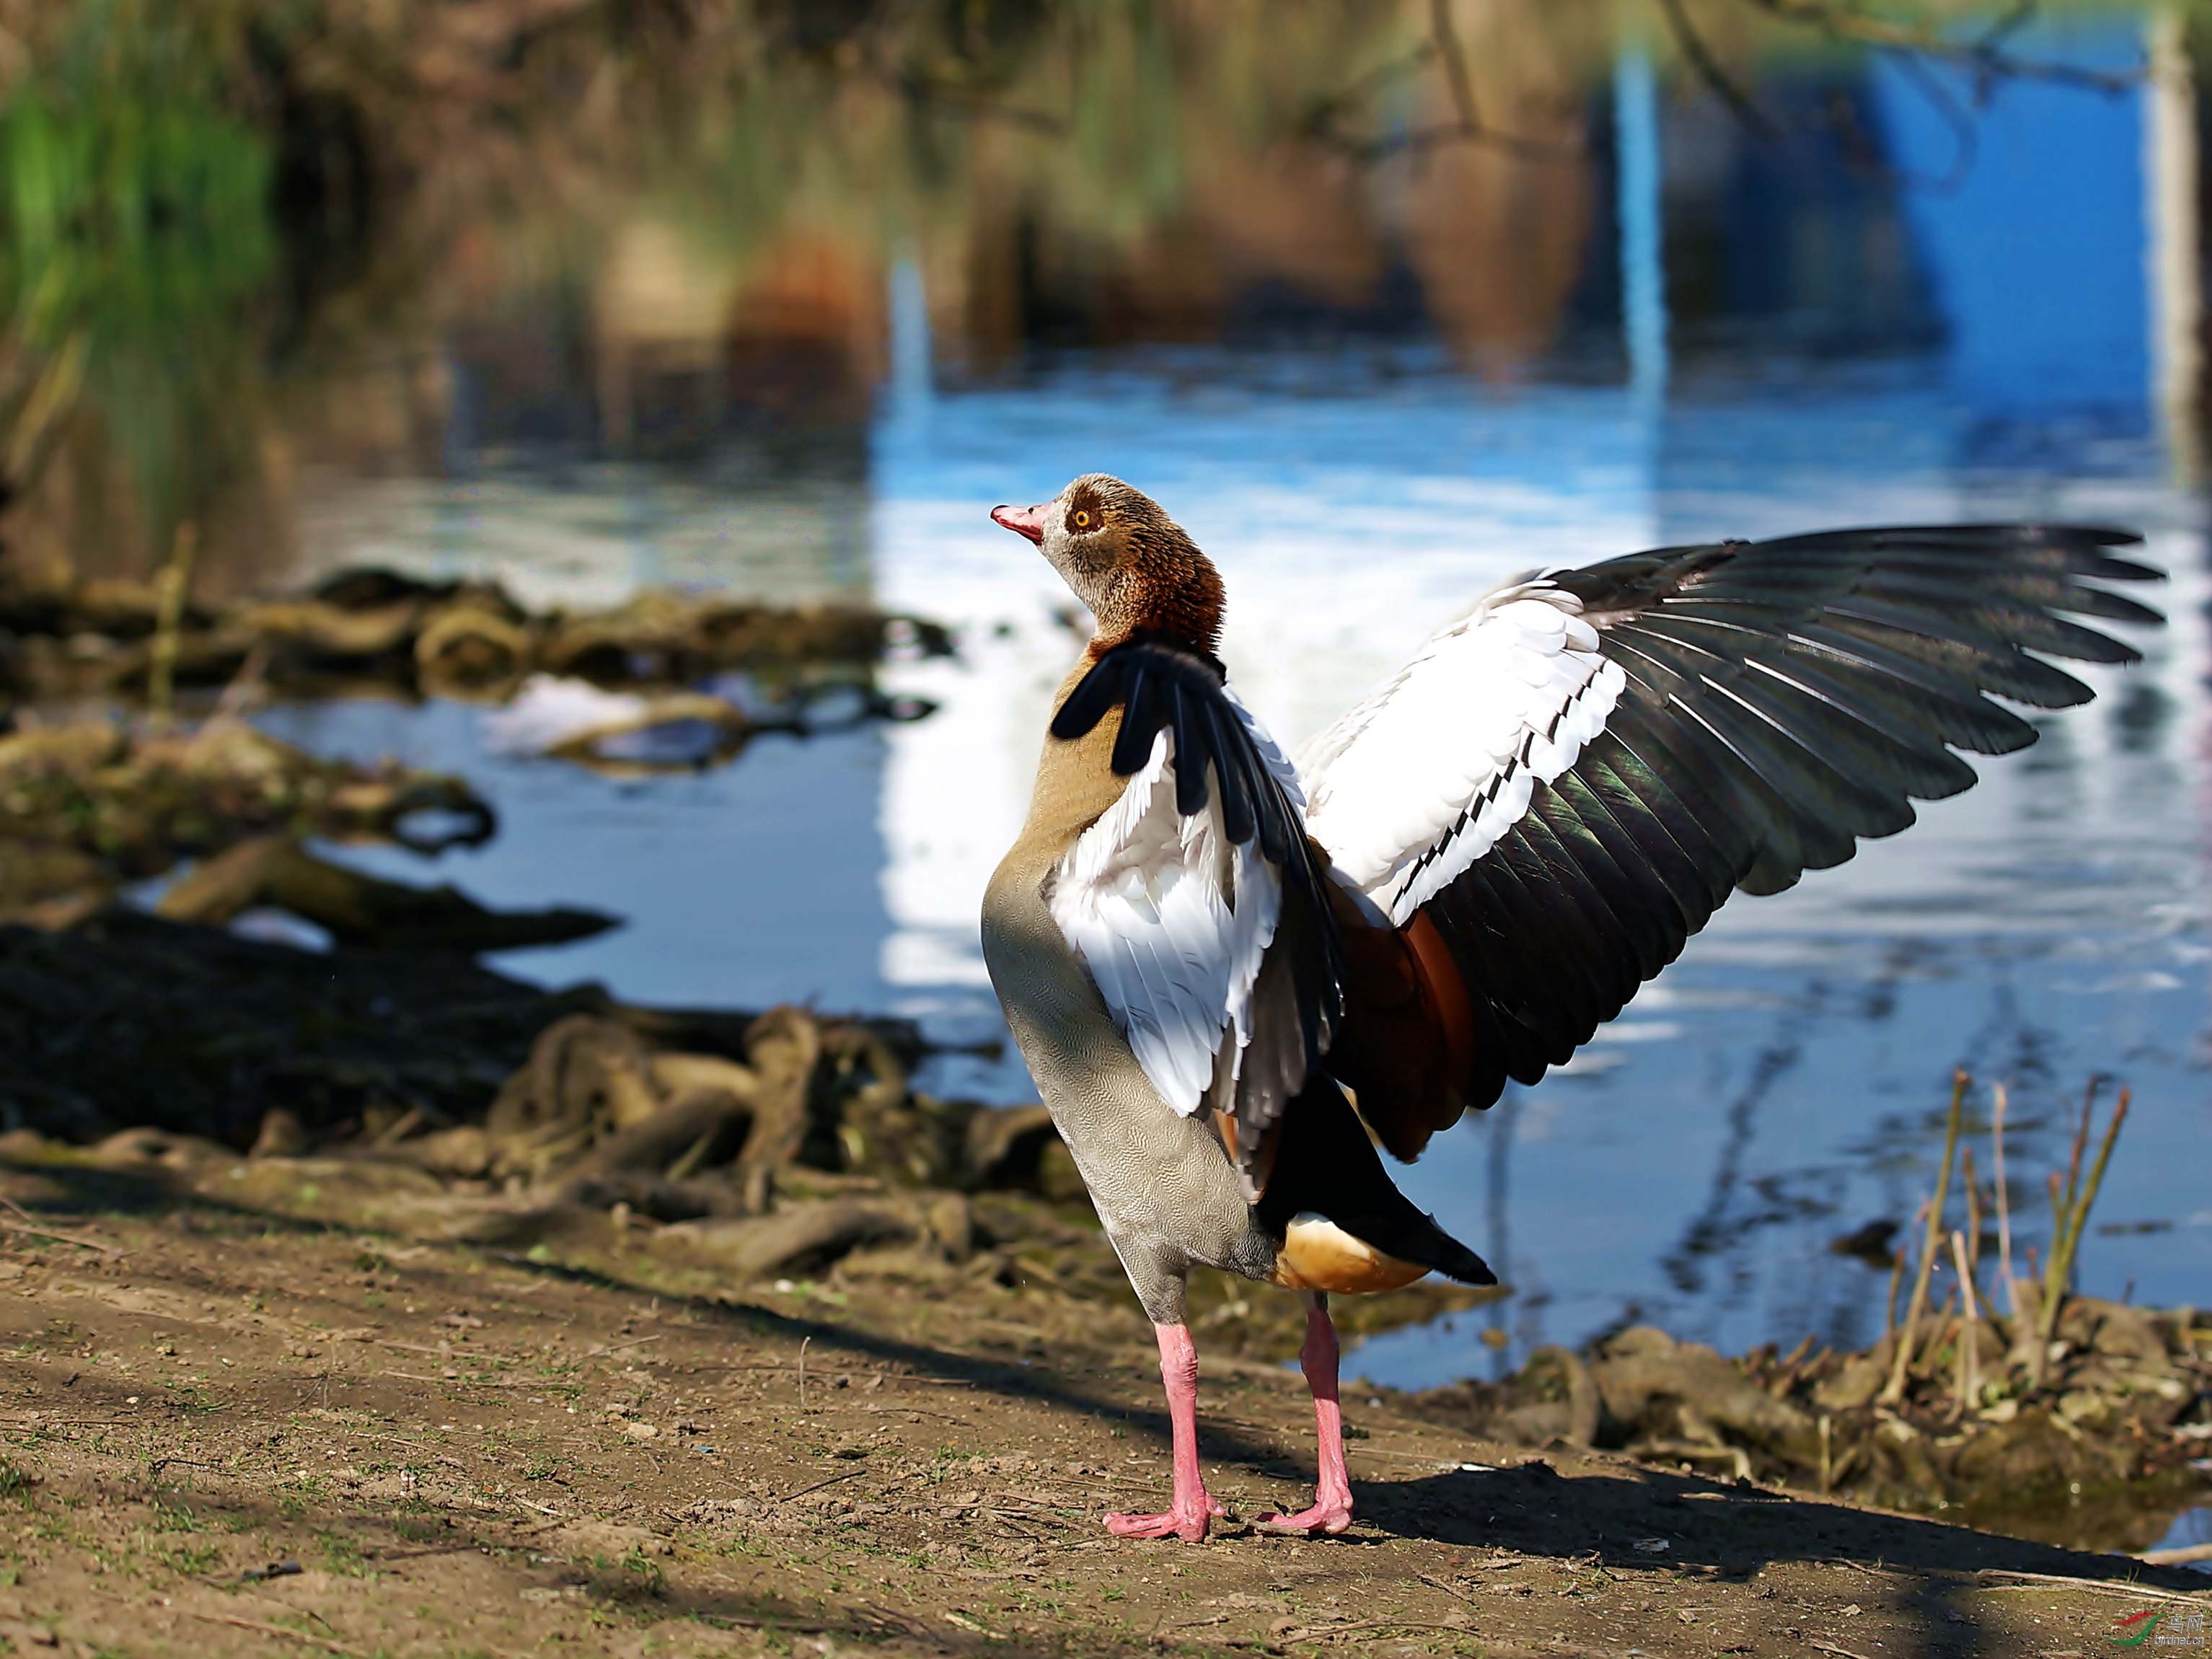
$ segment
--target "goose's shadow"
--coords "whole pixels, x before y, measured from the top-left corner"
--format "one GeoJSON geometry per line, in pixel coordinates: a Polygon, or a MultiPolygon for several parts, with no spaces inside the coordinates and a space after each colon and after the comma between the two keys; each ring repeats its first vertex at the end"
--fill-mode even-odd
{"type": "Polygon", "coordinates": [[[1923,1519],[1624,1465],[1620,1470],[1564,1476],[1540,1461],[1506,1468],[1444,1472],[1354,1486],[1363,1521],[1391,1535],[1584,1562],[1613,1575],[1668,1574],[1744,1582],[1778,1565],[1816,1563],[1866,1571],[1866,1601],[1911,1617],[1921,1633],[1917,1652],[1934,1659],[1998,1653],[1984,1619],[1994,1574],[2039,1574],[2188,1590],[2208,1588],[2202,1574],[2152,1567],[2127,1557],[2087,1554],[1923,1519]]]}

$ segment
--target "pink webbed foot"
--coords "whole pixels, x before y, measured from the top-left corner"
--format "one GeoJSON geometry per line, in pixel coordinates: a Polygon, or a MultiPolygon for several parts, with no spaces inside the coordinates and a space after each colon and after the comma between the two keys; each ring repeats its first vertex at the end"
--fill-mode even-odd
{"type": "Polygon", "coordinates": [[[1226,1512],[1209,1495],[1200,1492],[1201,1504],[1188,1508],[1178,1507],[1164,1513],[1147,1515],[1110,1513],[1104,1517],[1105,1528],[1116,1536],[1137,1538],[1179,1537],[1190,1543],[1205,1541],[1212,1519],[1226,1512]]]}
{"type": "Polygon", "coordinates": [[[1323,1499],[1297,1515],[1270,1514],[1259,1517],[1254,1524],[1261,1530],[1304,1536],[1340,1534],[1349,1528],[1352,1516],[1352,1505],[1348,1496],[1340,1498],[1323,1499]]]}
{"type": "Polygon", "coordinates": [[[1193,1543],[1205,1540],[1212,1520],[1227,1514],[1225,1508],[1203,1486],[1195,1432],[1197,1358],[1187,1328],[1180,1324],[1156,1326],[1172,1431],[1174,1493],[1170,1511],[1151,1515],[1109,1514],[1104,1518],[1107,1529],[1116,1536],[1143,1538],[1179,1537],[1193,1543]]]}
{"type": "Polygon", "coordinates": [[[1255,1524],[1262,1530],[1307,1536],[1339,1534],[1348,1529],[1353,1514],[1345,1456],[1338,1392],[1339,1346],[1322,1294],[1309,1293],[1307,1337],[1299,1358],[1315,1405],[1318,1443],[1319,1476],[1316,1504],[1293,1516],[1271,1515],[1261,1517],[1255,1524]]]}

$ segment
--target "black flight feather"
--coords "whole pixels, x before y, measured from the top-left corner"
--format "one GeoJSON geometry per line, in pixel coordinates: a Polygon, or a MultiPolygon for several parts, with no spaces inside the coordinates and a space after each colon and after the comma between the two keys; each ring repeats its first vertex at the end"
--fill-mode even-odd
{"type": "Polygon", "coordinates": [[[2073,618],[2155,625],[2159,613],[2104,585],[2159,580],[2160,572],[2112,551],[2139,541],[2133,533],[2090,526],[1978,525],[1874,529],[1656,550],[1549,576],[1574,599],[1625,684],[1603,729],[1553,784],[1536,783],[1526,813],[1423,908],[1443,934],[1471,997],[1478,1051],[1465,1100],[1486,1107],[1510,1078],[1529,1083],[1566,1058],[1681,948],[1731,891],[1773,892],[1913,822],[1912,802],[1959,793],[1975,781],[1956,750],[2002,754],[2033,742],[2035,728],[1994,698],[2050,708],[2087,702],[2090,689],[2045,658],[2114,664],[2137,660],[2136,649],[2073,618]]]}

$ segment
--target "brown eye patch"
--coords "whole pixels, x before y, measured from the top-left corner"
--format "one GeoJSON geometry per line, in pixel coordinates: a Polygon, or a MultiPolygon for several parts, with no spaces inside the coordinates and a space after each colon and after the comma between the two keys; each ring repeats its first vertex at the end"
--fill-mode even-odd
{"type": "Polygon", "coordinates": [[[1103,504],[1091,489],[1086,487],[1079,489],[1071,497],[1066,517],[1066,524],[1070,532],[1079,534],[1093,531],[1102,526],[1103,517],[1103,504]]]}

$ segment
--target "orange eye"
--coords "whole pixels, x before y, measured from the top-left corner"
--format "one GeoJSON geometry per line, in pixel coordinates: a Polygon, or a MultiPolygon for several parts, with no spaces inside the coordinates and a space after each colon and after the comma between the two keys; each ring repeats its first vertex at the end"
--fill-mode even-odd
{"type": "Polygon", "coordinates": [[[1078,530],[1088,528],[1092,517],[1087,510],[1081,510],[1073,514],[1072,522],[1078,530]]]}

